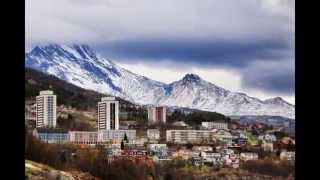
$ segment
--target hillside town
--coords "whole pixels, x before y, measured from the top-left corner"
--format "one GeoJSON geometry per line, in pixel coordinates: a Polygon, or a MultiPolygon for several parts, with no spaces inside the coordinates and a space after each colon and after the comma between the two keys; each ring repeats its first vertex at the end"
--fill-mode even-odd
{"type": "MultiPolygon", "coordinates": [[[[238,169],[242,163],[252,160],[259,160],[267,157],[271,157],[276,161],[288,161],[294,164],[295,160],[295,141],[294,137],[282,135],[277,129],[267,128],[264,124],[242,125],[232,122],[221,121],[201,122],[201,127],[179,126],[175,129],[166,126],[167,108],[163,106],[152,106],[146,107],[147,115],[147,124],[145,128],[137,127],[135,123],[130,121],[119,121],[119,117],[125,115],[125,112],[120,112],[119,103],[115,97],[102,97],[100,102],[97,102],[97,112],[82,112],[83,115],[89,119],[93,119],[97,117],[95,130],[89,131],[84,131],[60,128],[56,118],[66,117],[71,113],[75,113],[77,110],[71,107],[57,106],[57,97],[52,90],[40,91],[35,104],[26,104],[26,124],[34,124],[34,127],[29,128],[33,136],[45,143],[52,144],[70,144],[77,145],[79,149],[98,148],[103,148],[110,161],[117,159],[148,161],[155,163],[159,163],[171,161],[177,159],[182,160],[196,166],[225,167],[238,169]]],[[[77,151],[72,153],[73,156],[77,155],[77,151]]]]}

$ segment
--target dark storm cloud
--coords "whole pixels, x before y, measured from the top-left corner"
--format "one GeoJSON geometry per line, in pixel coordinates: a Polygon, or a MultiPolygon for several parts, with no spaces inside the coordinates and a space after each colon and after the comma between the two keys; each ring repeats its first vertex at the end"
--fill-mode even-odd
{"type": "Polygon", "coordinates": [[[142,0],[137,1],[123,0],[66,0],[58,3],[48,0],[27,0],[26,5],[26,45],[28,49],[40,43],[59,43],[63,44],[84,43],[94,47],[100,53],[116,62],[135,64],[140,62],[149,65],[153,68],[161,65],[174,70],[183,68],[187,72],[192,67],[211,69],[231,69],[238,72],[243,86],[260,90],[284,93],[294,92],[293,82],[294,84],[294,27],[295,21],[294,14],[295,0],[229,0],[225,1],[217,0],[162,0],[158,1],[142,0]]]}
{"type": "Polygon", "coordinates": [[[283,40],[270,40],[248,41],[245,42],[241,41],[238,42],[234,41],[220,41],[216,40],[208,41],[169,40],[151,40],[119,41],[95,47],[106,56],[123,61],[126,63],[130,63],[130,59],[135,59],[135,61],[146,61],[150,63],[165,60],[169,60],[177,63],[178,64],[182,62],[192,65],[196,65],[200,67],[216,66],[239,67],[247,66],[249,63],[258,59],[271,61],[280,59],[287,56],[290,48],[283,40]]]}
{"type": "Polygon", "coordinates": [[[151,64],[156,64],[160,65],[162,61],[169,61],[171,65],[170,68],[184,69],[188,67],[213,68],[232,69],[240,73],[242,77],[242,86],[247,88],[263,90],[269,92],[283,94],[294,94],[294,50],[292,46],[285,41],[280,39],[270,38],[272,39],[261,40],[235,41],[224,41],[214,40],[210,41],[174,40],[141,40],[119,41],[108,44],[105,44],[95,47],[106,56],[111,58],[118,62],[127,63],[135,63],[139,62],[151,64]]]}
{"type": "Polygon", "coordinates": [[[266,62],[262,61],[253,63],[252,65],[241,71],[243,77],[242,86],[251,88],[256,89],[262,89],[269,92],[283,94],[294,94],[295,88],[295,78],[294,61],[290,60],[281,60],[283,61],[270,62],[266,62]]]}

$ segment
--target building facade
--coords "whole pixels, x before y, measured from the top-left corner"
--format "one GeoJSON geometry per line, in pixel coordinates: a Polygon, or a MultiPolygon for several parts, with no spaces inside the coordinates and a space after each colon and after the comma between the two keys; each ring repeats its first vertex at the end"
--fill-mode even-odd
{"type": "Polygon", "coordinates": [[[102,130],[98,131],[98,140],[100,143],[112,141],[117,142],[121,142],[124,138],[126,134],[128,141],[132,141],[136,139],[136,130],[102,130]]]}
{"type": "Polygon", "coordinates": [[[98,131],[103,130],[109,130],[113,129],[114,130],[118,130],[119,128],[119,102],[114,98],[116,97],[103,97],[102,99],[101,97],[101,102],[98,102],[98,131]]]}
{"type": "Polygon", "coordinates": [[[56,127],[56,95],[53,94],[53,91],[47,90],[45,91],[40,91],[40,93],[36,98],[36,127],[40,128],[43,127],[47,127],[52,128],[56,127]]]}
{"type": "Polygon", "coordinates": [[[193,143],[200,143],[205,141],[208,142],[213,140],[214,132],[215,131],[207,130],[167,130],[166,133],[166,138],[167,142],[178,143],[178,144],[193,143]]]}
{"type": "Polygon", "coordinates": [[[160,130],[158,129],[147,129],[147,136],[149,140],[159,140],[160,138],[160,130]]]}
{"type": "Polygon", "coordinates": [[[221,142],[222,142],[228,145],[229,146],[231,146],[233,141],[235,137],[227,130],[223,129],[219,129],[215,132],[214,136],[215,138],[221,142]]]}
{"type": "Polygon", "coordinates": [[[275,135],[273,134],[263,134],[265,135],[260,135],[258,136],[258,140],[269,142],[275,142],[277,139],[275,135]]]}
{"type": "Polygon", "coordinates": [[[148,107],[148,120],[149,124],[153,124],[166,123],[166,107],[162,107],[163,106],[159,107],[148,107]]]}
{"type": "Polygon", "coordinates": [[[160,151],[167,150],[168,149],[167,144],[148,144],[148,150],[153,151],[160,151]]]}
{"type": "Polygon", "coordinates": [[[69,133],[70,143],[77,144],[83,144],[94,145],[98,143],[98,133],[95,131],[69,131],[69,133]]]}
{"type": "Polygon", "coordinates": [[[67,130],[55,128],[35,128],[33,131],[33,135],[37,138],[43,142],[48,143],[56,143],[60,144],[69,142],[69,135],[67,130]]]}
{"type": "Polygon", "coordinates": [[[280,160],[282,160],[295,161],[295,152],[293,151],[282,151],[280,154],[280,160]]]}
{"type": "Polygon", "coordinates": [[[224,122],[201,122],[202,127],[206,128],[207,129],[228,129],[228,124],[224,122]]]}
{"type": "Polygon", "coordinates": [[[200,152],[203,151],[213,151],[213,147],[211,146],[193,146],[192,149],[192,151],[200,152]]]}
{"type": "Polygon", "coordinates": [[[240,155],[240,160],[244,161],[253,160],[258,160],[258,154],[257,153],[249,152],[241,152],[240,155]]]}

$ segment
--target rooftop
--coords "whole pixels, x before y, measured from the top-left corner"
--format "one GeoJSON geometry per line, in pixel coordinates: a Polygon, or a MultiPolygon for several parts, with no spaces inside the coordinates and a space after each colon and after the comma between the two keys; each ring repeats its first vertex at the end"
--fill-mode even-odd
{"type": "Polygon", "coordinates": [[[43,90],[45,91],[40,91],[40,95],[53,95],[53,91],[49,90],[43,90]]]}
{"type": "Polygon", "coordinates": [[[39,133],[68,133],[68,130],[63,129],[59,128],[36,128],[36,131],[39,133]]]}
{"type": "Polygon", "coordinates": [[[101,101],[115,101],[116,99],[116,98],[111,96],[109,97],[103,97],[102,96],[101,101]]]}

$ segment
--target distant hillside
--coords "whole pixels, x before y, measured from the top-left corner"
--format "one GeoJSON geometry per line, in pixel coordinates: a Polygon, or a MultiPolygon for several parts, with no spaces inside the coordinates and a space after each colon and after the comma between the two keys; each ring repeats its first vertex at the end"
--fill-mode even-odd
{"type": "MultiPolygon", "coordinates": [[[[67,105],[83,110],[96,109],[97,102],[100,101],[101,97],[106,96],[105,94],[99,93],[91,90],[87,90],[73,85],[54,76],[46,74],[36,70],[28,68],[25,68],[25,97],[27,101],[33,98],[39,94],[39,91],[44,90],[50,89],[54,91],[54,93],[58,96],[57,100],[57,104],[60,105],[62,104],[67,105]]],[[[128,105],[132,105],[132,103],[119,98],[117,98],[122,106],[124,104],[128,105]]]]}

